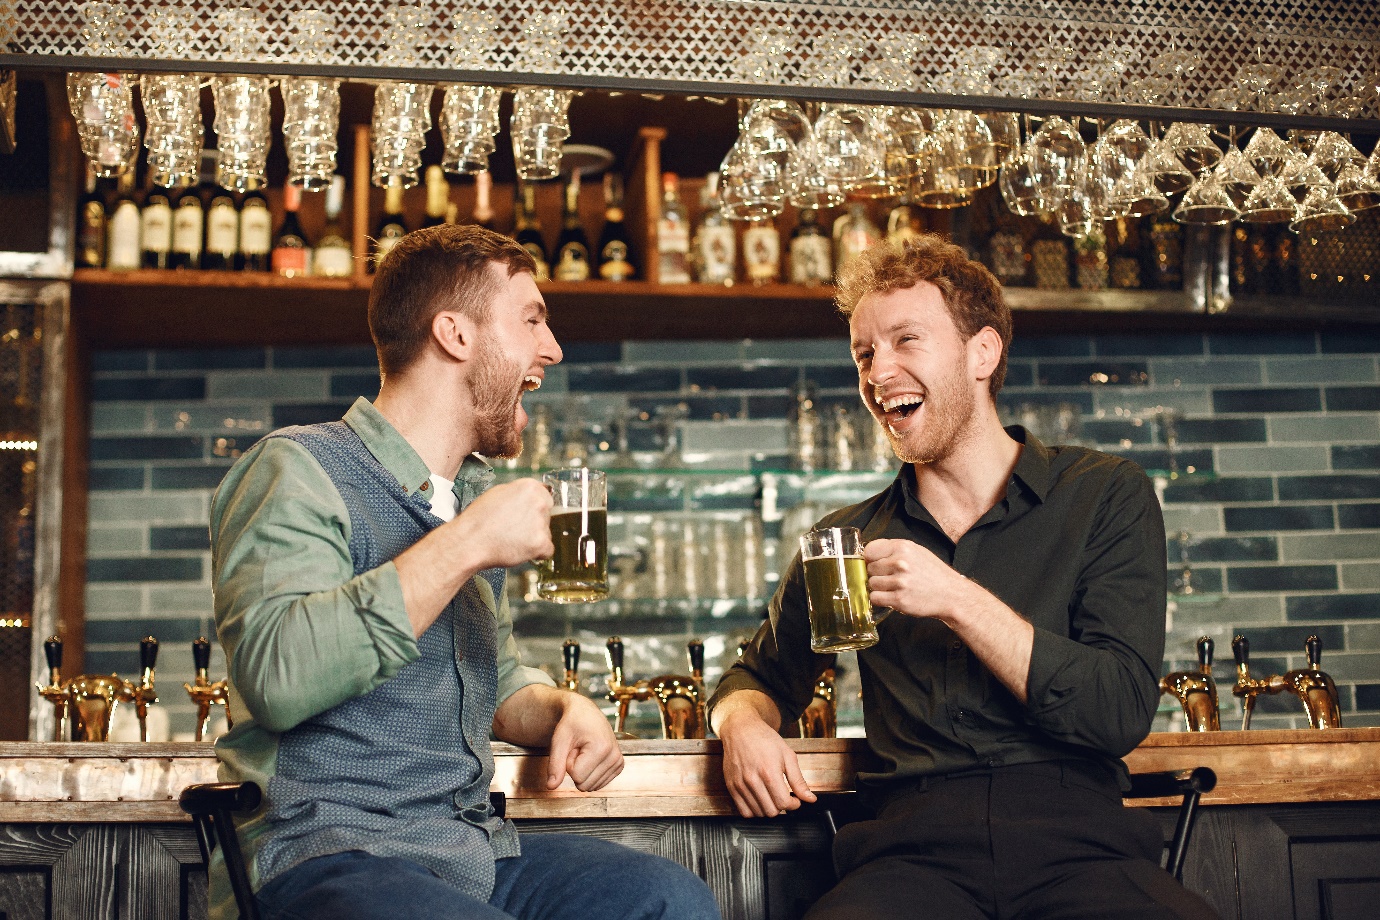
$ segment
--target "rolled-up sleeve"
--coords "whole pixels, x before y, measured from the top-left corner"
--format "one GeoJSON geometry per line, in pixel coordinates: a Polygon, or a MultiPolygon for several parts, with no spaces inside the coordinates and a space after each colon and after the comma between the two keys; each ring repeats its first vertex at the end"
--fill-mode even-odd
{"type": "Polygon", "coordinates": [[[1028,677],[1028,718],[1051,738],[1091,748],[1114,757],[1124,756],[1147,736],[1159,698],[1158,677],[1164,649],[1166,548],[1162,515],[1151,482],[1136,466],[1123,462],[1104,490],[1083,554],[1082,572],[1070,604],[1070,635],[1064,636],[1036,627],[1028,677]]]}
{"type": "MultiPolygon", "coordinates": [[[[228,474],[211,504],[212,573],[217,631],[226,652],[231,683],[248,716],[267,731],[282,732],[347,700],[369,692],[420,655],[403,602],[397,570],[391,562],[356,576],[349,551],[349,513],[329,478],[306,449],[289,439],[271,438],[255,446],[228,474]]],[[[237,724],[244,714],[234,713],[237,724]]]]}

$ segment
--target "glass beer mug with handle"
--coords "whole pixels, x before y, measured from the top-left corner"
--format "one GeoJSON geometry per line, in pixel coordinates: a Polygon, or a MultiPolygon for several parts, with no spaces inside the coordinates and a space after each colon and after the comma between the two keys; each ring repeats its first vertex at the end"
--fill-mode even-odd
{"type": "Polygon", "coordinates": [[[811,650],[817,653],[833,653],[867,648],[877,643],[878,633],[873,619],[867,584],[867,569],[862,554],[863,545],[859,531],[851,526],[812,530],[800,538],[802,559],[807,591],[811,630],[811,650]]]}
{"type": "Polygon", "coordinates": [[[581,467],[556,470],[545,473],[541,479],[553,495],[550,531],[555,550],[551,558],[538,562],[538,595],[543,599],[560,603],[582,603],[606,599],[608,595],[607,485],[604,472],[581,467]]]}

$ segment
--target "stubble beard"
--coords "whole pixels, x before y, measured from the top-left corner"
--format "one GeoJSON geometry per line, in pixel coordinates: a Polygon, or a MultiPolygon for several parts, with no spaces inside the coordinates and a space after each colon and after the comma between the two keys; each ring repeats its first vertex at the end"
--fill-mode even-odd
{"type": "Polygon", "coordinates": [[[471,394],[475,411],[475,452],[490,458],[514,458],[520,455],[523,446],[521,435],[515,424],[516,411],[522,395],[522,369],[508,359],[493,342],[480,342],[471,379],[471,394]]]}
{"type": "Polygon", "coordinates": [[[946,459],[963,440],[975,415],[974,402],[964,371],[966,367],[960,363],[934,385],[927,388],[923,406],[918,411],[926,413],[921,429],[898,434],[882,421],[886,434],[894,452],[903,463],[920,464],[932,464],[946,459]]]}

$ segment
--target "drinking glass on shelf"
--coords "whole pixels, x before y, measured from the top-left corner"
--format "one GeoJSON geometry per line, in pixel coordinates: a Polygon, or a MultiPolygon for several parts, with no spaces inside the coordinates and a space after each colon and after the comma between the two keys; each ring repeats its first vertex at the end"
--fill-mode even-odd
{"type": "Polygon", "coordinates": [[[514,109],[510,125],[515,163],[519,177],[530,181],[559,177],[565,142],[570,133],[568,110],[575,91],[543,87],[522,87],[515,92],[514,109]]]}
{"type": "Polygon", "coordinates": [[[1173,218],[1180,223],[1201,226],[1219,226],[1229,224],[1239,216],[1238,208],[1222,184],[1221,176],[1217,171],[1204,170],[1185,193],[1183,198],[1173,212],[1173,218]]]}
{"type": "Polygon", "coordinates": [[[811,628],[811,650],[821,654],[864,649],[877,643],[878,635],[869,599],[867,569],[862,554],[863,547],[859,530],[851,527],[836,527],[813,530],[801,536],[800,543],[811,628]]]}
{"type": "MultiPolygon", "coordinates": [[[[281,81],[284,109],[283,133],[289,164],[288,182],[310,191],[324,189],[329,185],[336,169],[339,121],[339,80],[334,78],[304,77],[284,77],[281,81]]],[[[294,37],[293,58],[299,62],[318,62],[332,60],[335,43],[335,21],[332,15],[321,9],[302,9],[288,14],[294,37]]]]}
{"type": "Polygon", "coordinates": [[[445,87],[440,120],[444,148],[441,164],[445,170],[460,174],[473,174],[487,170],[490,156],[496,149],[495,136],[499,129],[499,103],[502,91],[494,87],[459,84],[452,84],[445,87]]]}
{"type": "Polygon", "coordinates": [[[1170,195],[1185,191],[1192,183],[1194,176],[1181,161],[1163,137],[1152,143],[1151,147],[1136,169],[1150,176],[1157,189],[1165,195],[1170,195]]]}
{"type": "Polygon", "coordinates": [[[145,145],[148,152],[147,163],[152,183],[157,186],[172,187],[191,185],[197,183],[203,137],[203,125],[200,110],[199,78],[194,75],[167,74],[145,76],[140,87],[146,122],[145,145]]]}
{"type": "Polygon", "coordinates": [[[1267,176],[1251,191],[1241,209],[1239,219],[1248,223],[1268,224],[1287,223],[1295,219],[1299,204],[1279,176],[1267,176]]]}
{"type": "Polygon", "coordinates": [[[214,128],[217,135],[217,184],[240,192],[266,185],[265,168],[270,142],[270,81],[269,77],[240,75],[217,75],[211,80],[215,111],[214,128]]]}
{"type": "Polygon", "coordinates": [[[541,479],[554,496],[550,527],[554,550],[552,557],[538,563],[540,597],[559,603],[580,603],[601,600],[608,596],[607,484],[604,472],[581,467],[546,472],[541,479]]]}
{"type": "Polygon", "coordinates": [[[376,85],[372,118],[372,180],[375,185],[386,188],[395,182],[405,189],[417,185],[426,133],[431,126],[430,103],[433,85],[407,82],[384,81],[376,85]]]}
{"type": "Polygon", "coordinates": [[[1365,162],[1352,162],[1343,169],[1335,184],[1335,192],[1338,200],[1352,212],[1380,207],[1380,179],[1369,172],[1365,162]]]}
{"type": "Polygon", "coordinates": [[[1200,174],[1203,170],[1214,168],[1222,159],[1222,151],[1212,139],[1209,126],[1191,123],[1174,123],[1166,130],[1163,140],[1182,165],[1194,175],[1200,174]]]}
{"type": "Polygon", "coordinates": [[[1290,229],[1298,233],[1306,233],[1333,232],[1344,229],[1356,222],[1357,216],[1341,203],[1332,184],[1328,182],[1310,187],[1306,197],[1299,207],[1297,215],[1289,225],[1290,229]]]}
{"type": "Polygon", "coordinates": [[[132,88],[137,78],[133,74],[110,73],[72,73],[67,76],[67,88],[69,104],[77,124],[82,150],[98,177],[118,176],[132,167],[136,158],[139,141],[139,129],[133,111],[132,88]]]}
{"type": "Polygon", "coordinates": [[[1243,150],[1243,154],[1252,167],[1264,178],[1277,177],[1283,173],[1291,153],[1289,146],[1273,129],[1266,127],[1257,128],[1243,150]]]}

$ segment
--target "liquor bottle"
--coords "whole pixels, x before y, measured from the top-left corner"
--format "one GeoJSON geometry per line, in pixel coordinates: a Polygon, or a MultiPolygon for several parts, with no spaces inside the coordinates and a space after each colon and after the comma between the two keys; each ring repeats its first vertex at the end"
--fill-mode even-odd
{"type": "Polygon", "coordinates": [[[301,227],[298,212],[301,201],[301,187],[290,183],[284,187],[284,218],[274,239],[271,257],[272,270],[277,274],[287,277],[301,277],[309,274],[310,260],[310,246],[301,227]]]}
{"type": "Polygon", "coordinates": [[[1075,270],[1078,287],[1084,290],[1105,290],[1108,285],[1108,263],[1106,237],[1101,225],[1102,221],[1094,221],[1091,231],[1086,235],[1075,240],[1075,270]]]}
{"type": "Polygon", "coordinates": [[[432,165],[427,168],[425,175],[426,203],[426,214],[421,227],[437,226],[445,223],[446,211],[449,200],[449,188],[442,167],[438,165],[432,165]]]}
{"type": "Polygon", "coordinates": [[[1108,227],[1115,230],[1116,241],[1108,240],[1109,276],[1112,288],[1131,289],[1139,289],[1143,287],[1139,233],[1137,222],[1132,218],[1119,217],[1108,227]]]}
{"type": "Polygon", "coordinates": [[[141,213],[141,232],[142,266],[147,269],[165,269],[169,267],[172,238],[172,212],[168,190],[159,186],[150,186],[141,213]]]}
{"type": "Polygon", "coordinates": [[[1232,294],[1256,294],[1254,273],[1250,269],[1250,254],[1251,244],[1248,230],[1245,225],[1236,225],[1231,230],[1229,274],[1229,287],[1232,294]]]}
{"type": "Polygon", "coordinates": [[[697,282],[709,284],[733,285],[736,275],[736,233],[734,227],[722,214],[718,189],[720,175],[715,172],[708,174],[699,196],[704,213],[700,225],[696,230],[692,250],[697,282]]]}
{"type": "Polygon", "coordinates": [[[868,218],[865,203],[855,201],[851,204],[849,212],[836,220],[833,228],[834,248],[837,255],[837,268],[840,273],[853,259],[882,238],[882,234],[875,224],[868,218]]]}
{"type": "Polygon", "coordinates": [[[1063,235],[1054,219],[1043,214],[1039,220],[1036,236],[1031,245],[1033,275],[1036,288],[1051,290],[1067,290],[1071,288],[1070,277],[1070,251],[1068,238],[1063,235]]]}
{"type": "Polygon", "coordinates": [[[373,235],[373,257],[370,270],[375,270],[385,256],[408,231],[403,215],[403,188],[399,181],[393,179],[385,189],[384,210],[375,228],[373,235]]]}
{"type": "Polygon", "coordinates": [[[690,234],[687,213],[678,195],[678,178],[676,174],[668,172],[663,174],[663,195],[660,218],[657,223],[657,237],[659,280],[663,284],[690,283],[689,262],[690,234]]]}
{"type": "Polygon", "coordinates": [[[77,218],[75,263],[77,267],[90,268],[104,268],[106,263],[107,227],[107,218],[104,187],[92,171],[88,171],[86,190],[78,201],[77,218]]]}
{"type": "Polygon", "coordinates": [[[239,248],[240,214],[233,193],[224,187],[213,185],[208,195],[206,213],[205,247],[202,258],[202,268],[210,270],[234,270],[236,257],[239,248]]]}
{"type": "Polygon", "coordinates": [[[475,224],[486,229],[493,230],[494,211],[491,204],[492,176],[489,171],[485,170],[475,174],[475,185],[476,201],[472,216],[475,224]]]}
{"type": "Polygon", "coordinates": [[[609,281],[625,281],[634,277],[635,269],[631,262],[628,238],[624,222],[623,199],[623,185],[620,175],[606,174],[604,178],[605,222],[599,238],[599,277],[609,281]]]}
{"type": "Polygon", "coordinates": [[[539,218],[536,213],[535,200],[535,188],[530,182],[519,181],[516,187],[516,222],[514,239],[527,250],[536,263],[535,281],[542,282],[550,280],[550,268],[539,218]]]}
{"type": "Polygon", "coordinates": [[[241,201],[239,229],[239,266],[241,270],[266,272],[271,270],[272,228],[271,212],[266,198],[256,185],[245,193],[241,201]]]}
{"type": "Polygon", "coordinates": [[[906,242],[919,238],[919,233],[915,227],[911,207],[907,204],[902,203],[893,208],[888,215],[886,238],[888,242],[898,247],[902,247],[906,242]]]}
{"type": "Polygon", "coordinates": [[[744,232],[743,243],[743,258],[746,278],[753,284],[757,286],[779,282],[780,278],[780,235],[773,221],[769,219],[758,219],[750,222],[744,232]]]}
{"type": "Polygon", "coordinates": [[[120,175],[117,196],[110,210],[108,220],[107,269],[123,271],[138,269],[141,263],[141,214],[133,194],[134,176],[132,169],[120,175]]]}
{"type": "Polygon", "coordinates": [[[1182,261],[1183,255],[1183,235],[1181,225],[1171,217],[1170,211],[1166,210],[1152,219],[1150,227],[1150,243],[1153,283],[1156,288],[1167,290],[1181,289],[1183,285],[1182,261]]]}
{"type": "Polygon", "coordinates": [[[328,277],[348,277],[353,273],[354,267],[353,253],[350,242],[345,237],[339,221],[339,216],[343,207],[345,184],[344,176],[334,175],[325,195],[325,209],[326,225],[314,250],[311,262],[313,275],[328,277]]]}
{"type": "Polygon", "coordinates": [[[554,266],[552,271],[555,281],[584,281],[590,279],[591,271],[588,241],[580,222],[578,207],[580,184],[579,173],[575,172],[565,188],[562,229],[558,240],[554,266]]]}
{"type": "Polygon", "coordinates": [[[205,208],[199,189],[190,186],[181,190],[174,201],[172,216],[172,243],[168,266],[175,269],[200,269],[205,219],[205,208]]]}
{"type": "Polygon", "coordinates": [[[823,232],[818,222],[818,212],[814,207],[800,210],[797,226],[792,231],[789,247],[790,279],[792,283],[813,286],[828,283],[832,277],[832,262],[831,241],[823,232]]]}

